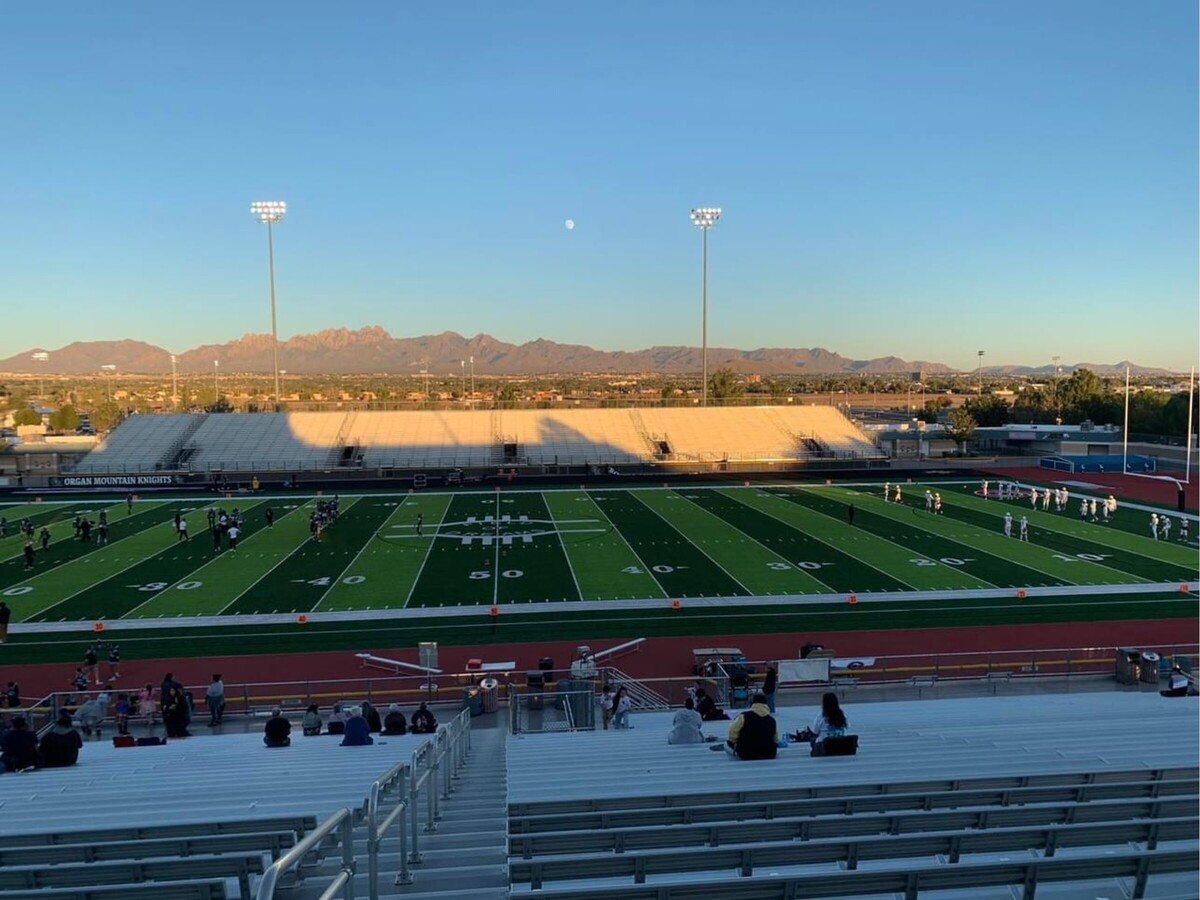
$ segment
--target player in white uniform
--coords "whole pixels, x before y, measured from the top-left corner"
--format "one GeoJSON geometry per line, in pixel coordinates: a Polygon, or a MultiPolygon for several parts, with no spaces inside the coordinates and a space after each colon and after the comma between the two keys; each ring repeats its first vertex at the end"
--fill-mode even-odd
{"type": "Polygon", "coordinates": [[[989,484],[988,480],[984,479],[981,486],[982,488],[982,495],[984,499],[988,499],[988,494],[989,484]]]}
{"type": "Polygon", "coordinates": [[[1171,520],[1168,516],[1163,515],[1160,520],[1160,528],[1162,540],[1166,541],[1170,541],[1171,520]]]}
{"type": "Polygon", "coordinates": [[[883,495],[885,500],[889,500],[891,493],[890,487],[890,483],[885,483],[883,495]]]}
{"type": "Polygon", "coordinates": [[[1039,497],[1038,489],[1035,486],[1031,491],[1030,498],[1032,507],[1036,510],[1039,497]]]}
{"type": "Polygon", "coordinates": [[[925,508],[927,512],[932,513],[933,511],[933,495],[931,491],[927,489],[924,496],[925,508]]]}
{"type": "Polygon", "coordinates": [[[1081,521],[1086,521],[1089,509],[1089,505],[1086,498],[1081,498],[1080,505],[1080,515],[1081,521]]]}
{"type": "Polygon", "coordinates": [[[1012,532],[1013,518],[1011,512],[1006,512],[1004,518],[1004,533],[1006,537],[1012,537],[1012,532]]]}
{"type": "Polygon", "coordinates": [[[1186,516],[1180,515],[1179,540],[1180,542],[1187,543],[1189,538],[1189,520],[1186,516]]]}
{"type": "Polygon", "coordinates": [[[1093,498],[1090,502],[1090,518],[1092,522],[1097,521],[1097,501],[1093,498]]]}
{"type": "Polygon", "coordinates": [[[901,486],[897,484],[895,491],[894,502],[898,504],[902,503],[902,499],[901,486]]]}
{"type": "Polygon", "coordinates": [[[1028,522],[1027,517],[1023,515],[1021,518],[1019,528],[1020,540],[1027,543],[1029,539],[1028,532],[1028,522]]]}
{"type": "Polygon", "coordinates": [[[1050,506],[1051,498],[1051,490],[1046,490],[1043,496],[1043,511],[1048,511],[1050,506]]]}
{"type": "Polygon", "coordinates": [[[934,493],[934,513],[940,515],[944,514],[942,500],[940,493],[934,493]]]}
{"type": "Polygon", "coordinates": [[[1154,540],[1158,540],[1159,534],[1159,518],[1157,513],[1152,513],[1150,519],[1150,530],[1154,540]]]}
{"type": "Polygon", "coordinates": [[[1115,513],[1117,510],[1117,502],[1114,495],[1110,495],[1107,499],[1107,504],[1109,508],[1109,514],[1111,518],[1115,518],[1115,513]]]}

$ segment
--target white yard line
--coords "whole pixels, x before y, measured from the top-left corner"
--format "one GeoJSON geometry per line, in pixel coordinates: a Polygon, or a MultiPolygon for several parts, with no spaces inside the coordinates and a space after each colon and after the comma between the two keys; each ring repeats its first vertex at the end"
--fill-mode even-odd
{"type": "Polygon", "coordinates": [[[493,598],[492,605],[497,605],[498,601],[498,591],[500,579],[499,566],[500,538],[500,493],[498,490],[495,494],[496,503],[495,522],[494,555],[494,560],[492,576],[493,580],[493,598]]]}
{"type": "Polygon", "coordinates": [[[737,585],[745,591],[747,596],[754,596],[755,592],[750,590],[719,563],[690,538],[654,509],[650,507],[639,498],[635,498],[638,503],[659,519],[672,530],[676,532],[708,559],[737,585]]]}
{"type": "MultiPolygon", "coordinates": [[[[351,560],[332,581],[328,587],[309,611],[314,613],[324,600],[336,587],[340,581],[358,560],[380,532],[402,508],[408,499],[406,495],[389,514],[375,531],[371,534],[351,560]]],[[[339,518],[342,516],[339,511],[339,518]]]]}
{"type": "Polygon", "coordinates": [[[586,496],[603,519],[607,523],[612,533],[616,534],[626,546],[633,558],[641,562],[647,573],[662,592],[662,598],[669,598],[670,594],[652,571],[652,567],[632,546],[621,532],[603,511],[599,504],[590,496],[590,492],[585,489],[582,493],[586,496]]]}
{"type": "Polygon", "coordinates": [[[559,542],[562,553],[567,564],[577,591],[577,598],[581,601],[585,599],[571,562],[570,557],[566,550],[562,535],[558,528],[558,524],[544,497],[538,496],[554,529],[559,542]]]}
{"type": "Polygon", "coordinates": [[[407,609],[413,595],[423,573],[426,564],[436,543],[438,534],[453,503],[453,497],[450,502],[446,504],[440,517],[437,523],[434,527],[429,539],[429,545],[403,605],[401,609],[407,609]]]}

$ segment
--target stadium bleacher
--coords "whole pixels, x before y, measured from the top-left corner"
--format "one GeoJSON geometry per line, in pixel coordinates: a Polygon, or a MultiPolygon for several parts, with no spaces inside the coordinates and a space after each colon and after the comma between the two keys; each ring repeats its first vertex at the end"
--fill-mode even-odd
{"type": "Polygon", "coordinates": [[[369,468],[487,468],[505,465],[561,466],[738,461],[774,462],[819,459],[874,459],[883,455],[840,411],[830,407],[786,406],[688,409],[673,408],[483,411],[329,412],[132,416],[75,466],[75,473],[134,473],[155,471],[240,472],[321,470],[348,466],[369,468]]]}
{"type": "MultiPolygon", "coordinates": [[[[970,889],[1022,885],[1028,898],[1039,883],[1070,882],[1069,896],[1140,895],[1151,876],[1159,897],[1194,888],[1198,827],[1196,707],[1153,696],[1109,692],[864,704],[847,708],[852,731],[863,737],[857,757],[811,758],[805,745],[783,748],[775,761],[747,763],[709,752],[711,745],[667,746],[670,713],[637,714],[634,730],[513,738],[509,750],[509,855],[514,894],[535,889],[537,897],[721,897],[849,896],[953,890],[955,897],[970,897],[970,889]]],[[[780,708],[780,730],[792,731],[810,723],[813,709],[780,708]]],[[[705,733],[723,735],[723,723],[705,723],[705,733]]]]}

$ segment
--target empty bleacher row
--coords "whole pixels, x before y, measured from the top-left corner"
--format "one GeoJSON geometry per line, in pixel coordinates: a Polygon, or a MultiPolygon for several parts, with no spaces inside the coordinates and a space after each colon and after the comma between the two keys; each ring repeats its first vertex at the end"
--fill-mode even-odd
{"type": "Polygon", "coordinates": [[[132,416],[75,466],[77,474],[134,473],[163,471],[240,472],[317,470],[343,467],[384,468],[483,468],[508,465],[560,466],[878,458],[881,454],[871,441],[839,411],[829,407],[787,406],[782,407],[605,409],[482,411],[329,412],[132,416]]]}
{"type": "MultiPolygon", "coordinates": [[[[866,704],[847,708],[851,729],[861,737],[858,756],[811,758],[805,744],[782,748],[773,761],[741,762],[711,751],[711,745],[667,746],[670,714],[637,714],[632,731],[605,731],[587,736],[544,734],[509,740],[509,865],[513,891],[549,900],[603,895],[616,898],[742,898],[867,896],[952,891],[955,898],[991,896],[1011,885],[1031,899],[1041,883],[1072,882],[1053,897],[1143,896],[1148,880],[1159,897],[1194,896],[1200,823],[1196,706],[1145,695],[1097,693],[866,704]]],[[[779,709],[780,730],[791,731],[811,722],[813,709],[779,709]]],[[[706,734],[723,735],[725,723],[705,723],[706,734]]]]}

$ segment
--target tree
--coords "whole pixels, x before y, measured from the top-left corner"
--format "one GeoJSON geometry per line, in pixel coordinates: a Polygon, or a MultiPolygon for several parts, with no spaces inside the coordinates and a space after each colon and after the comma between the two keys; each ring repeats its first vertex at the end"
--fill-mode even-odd
{"type": "Polygon", "coordinates": [[[1074,371],[1070,377],[1060,387],[1060,398],[1065,408],[1077,408],[1103,397],[1106,392],[1102,381],[1092,370],[1081,368],[1074,371]]]}
{"type": "Polygon", "coordinates": [[[50,415],[49,420],[50,427],[57,431],[73,431],[79,427],[80,422],[80,418],[73,406],[67,404],[60,407],[50,415]]]}
{"type": "Polygon", "coordinates": [[[965,406],[977,425],[984,427],[993,427],[1005,425],[1009,420],[1010,409],[1007,403],[1003,398],[990,394],[968,400],[965,406]]]}
{"type": "Polygon", "coordinates": [[[38,425],[42,423],[42,419],[39,413],[35,410],[29,407],[23,407],[14,414],[14,426],[31,425],[38,425]]]}
{"type": "Polygon", "coordinates": [[[95,406],[90,415],[90,420],[97,431],[106,431],[116,426],[123,418],[123,410],[114,401],[106,400],[95,406]]]}
{"type": "Polygon", "coordinates": [[[943,397],[941,398],[931,399],[927,400],[917,417],[923,421],[929,423],[937,422],[941,411],[946,408],[952,405],[949,399],[943,397]]]}
{"type": "Polygon", "coordinates": [[[744,387],[738,379],[732,369],[725,368],[716,371],[709,377],[708,392],[711,398],[717,400],[726,400],[738,398],[744,393],[744,387]]]}
{"type": "Polygon", "coordinates": [[[497,404],[499,408],[515,408],[516,403],[520,400],[520,392],[516,385],[512,384],[504,384],[501,388],[497,395],[497,404]]]}
{"type": "Polygon", "coordinates": [[[977,424],[969,409],[964,406],[953,410],[949,415],[946,433],[956,444],[959,454],[963,455],[963,446],[974,437],[977,424]]]}

